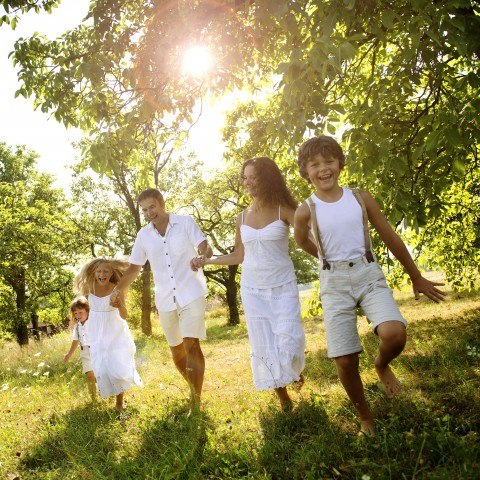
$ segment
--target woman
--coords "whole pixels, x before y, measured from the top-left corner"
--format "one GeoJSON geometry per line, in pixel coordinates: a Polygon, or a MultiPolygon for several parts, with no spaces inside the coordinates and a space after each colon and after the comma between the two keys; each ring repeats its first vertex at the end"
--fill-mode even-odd
{"type": "Polygon", "coordinates": [[[301,387],[303,380],[302,372],[305,365],[305,336],[301,325],[299,296],[293,264],[288,253],[289,226],[293,224],[297,203],[292,196],[278,167],[272,159],[265,157],[258,157],[245,161],[241,171],[244,186],[252,200],[251,206],[237,216],[235,246],[234,251],[230,254],[208,259],[203,256],[196,257],[192,262],[194,267],[199,268],[206,264],[223,265],[235,265],[243,262],[241,281],[241,294],[251,348],[251,364],[256,390],[274,389],[280,401],[282,409],[286,411],[291,410],[292,403],[286,387],[293,382],[297,382],[296,387],[301,387]]]}

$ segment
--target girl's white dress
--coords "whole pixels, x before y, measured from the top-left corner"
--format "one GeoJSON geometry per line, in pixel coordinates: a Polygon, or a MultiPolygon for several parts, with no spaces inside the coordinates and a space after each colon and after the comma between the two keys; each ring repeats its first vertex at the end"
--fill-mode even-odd
{"type": "Polygon", "coordinates": [[[88,297],[90,307],[89,320],[89,330],[90,350],[93,369],[101,398],[122,393],[135,385],[143,387],[143,383],[136,369],[134,356],[136,349],[131,332],[126,321],[122,319],[117,308],[110,306],[110,296],[99,297],[91,293],[88,297]]]}
{"type": "Polygon", "coordinates": [[[301,322],[301,314],[298,290],[293,264],[288,253],[288,224],[279,219],[260,229],[256,229],[242,223],[240,231],[245,253],[241,279],[241,294],[251,348],[251,366],[256,390],[264,390],[284,387],[294,381],[298,381],[305,366],[305,337],[301,322]]]}

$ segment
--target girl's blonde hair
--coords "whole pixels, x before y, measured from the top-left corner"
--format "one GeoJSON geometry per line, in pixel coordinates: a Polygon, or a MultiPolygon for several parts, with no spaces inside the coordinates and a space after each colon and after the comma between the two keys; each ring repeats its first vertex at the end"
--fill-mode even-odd
{"type": "Polygon", "coordinates": [[[110,283],[117,284],[125,271],[128,267],[129,263],[123,260],[106,257],[98,257],[91,260],[84,265],[77,276],[75,278],[73,284],[73,290],[78,294],[86,296],[91,292],[94,292],[95,272],[101,264],[107,264],[112,270],[113,274],[110,280],[110,283]]]}

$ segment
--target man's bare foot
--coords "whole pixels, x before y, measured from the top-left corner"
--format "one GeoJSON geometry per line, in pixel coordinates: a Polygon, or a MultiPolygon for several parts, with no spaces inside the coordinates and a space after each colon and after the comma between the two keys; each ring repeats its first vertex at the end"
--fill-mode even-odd
{"type": "Polygon", "coordinates": [[[389,366],[383,369],[376,366],[376,370],[380,380],[380,386],[390,400],[399,394],[401,390],[401,384],[392,371],[389,366]]]}
{"type": "Polygon", "coordinates": [[[190,399],[190,406],[189,411],[187,416],[190,417],[200,412],[201,408],[201,399],[195,394],[194,393],[190,399]]]}
{"type": "Polygon", "coordinates": [[[299,391],[300,391],[304,384],[304,380],[305,381],[303,373],[300,373],[299,377],[300,377],[298,381],[295,381],[291,383],[292,389],[298,392],[299,391]]]}
{"type": "Polygon", "coordinates": [[[123,404],[118,404],[115,406],[115,410],[118,412],[122,412],[124,411],[124,407],[123,404]]]}
{"type": "Polygon", "coordinates": [[[376,429],[375,424],[373,419],[368,419],[370,420],[361,420],[361,428],[359,434],[362,435],[362,434],[369,437],[372,437],[376,435],[376,429]]]}

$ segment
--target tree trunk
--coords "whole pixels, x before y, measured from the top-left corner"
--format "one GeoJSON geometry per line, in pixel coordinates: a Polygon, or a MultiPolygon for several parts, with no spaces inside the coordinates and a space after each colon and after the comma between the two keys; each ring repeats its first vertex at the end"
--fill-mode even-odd
{"type": "Polygon", "coordinates": [[[236,273],[238,269],[238,265],[231,265],[228,267],[229,271],[229,275],[228,279],[226,283],[226,297],[227,305],[229,310],[228,325],[234,326],[240,324],[240,319],[239,315],[237,294],[238,292],[238,288],[236,280],[236,273]]]}
{"type": "Polygon", "coordinates": [[[39,341],[40,339],[40,333],[38,327],[38,316],[36,313],[32,313],[31,317],[32,329],[32,333],[35,339],[35,340],[39,341]]]}
{"type": "Polygon", "coordinates": [[[144,267],[142,273],[142,304],[141,327],[142,333],[148,336],[152,336],[151,312],[152,308],[151,295],[151,269],[150,264],[151,263],[147,262],[144,267]]]}
{"type": "Polygon", "coordinates": [[[18,344],[22,346],[28,344],[28,329],[26,321],[26,299],[25,276],[23,269],[15,278],[13,282],[10,283],[14,289],[16,296],[17,317],[15,324],[15,332],[18,344]]]}

